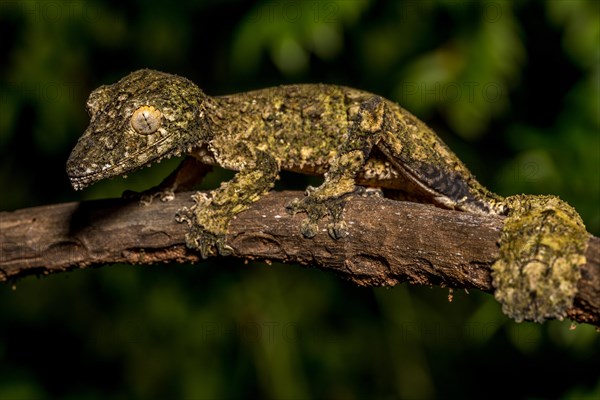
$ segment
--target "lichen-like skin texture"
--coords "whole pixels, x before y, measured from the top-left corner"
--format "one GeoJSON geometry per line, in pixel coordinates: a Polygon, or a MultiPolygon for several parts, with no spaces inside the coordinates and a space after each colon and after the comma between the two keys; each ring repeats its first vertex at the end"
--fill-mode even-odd
{"type": "Polygon", "coordinates": [[[532,196],[519,195],[505,198],[510,213],[505,220],[500,241],[500,257],[492,267],[492,273],[496,299],[502,304],[503,312],[517,321],[528,320],[540,322],[547,318],[555,318],[562,319],[566,314],[567,309],[571,307],[577,290],[577,284],[581,276],[580,268],[586,261],[584,255],[589,237],[578,213],[570,206],[555,196],[532,196]]]}
{"type": "MultiPolygon", "coordinates": [[[[344,202],[348,197],[364,192],[357,185],[382,188],[396,197],[431,203],[441,207],[476,213],[505,215],[514,204],[484,188],[447,146],[422,122],[395,103],[367,92],[340,86],[316,84],[282,86],[227,96],[209,97],[186,78],[151,70],[141,70],[132,73],[113,85],[102,86],[91,93],[87,105],[92,122],[73,150],[67,163],[67,172],[75,189],[80,189],[99,180],[120,175],[175,155],[188,155],[180,167],[159,186],[139,195],[142,204],[158,197],[165,202],[173,198],[174,192],[193,187],[215,165],[236,171],[234,178],[208,194],[195,193],[191,207],[180,210],[177,220],[188,223],[187,246],[199,250],[203,257],[217,253],[229,255],[230,249],[224,244],[228,225],[234,216],[248,207],[271,189],[281,170],[325,176],[322,186],[307,188],[307,195],[290,203],[287,210],[292,213],[304,212],[308,215],[301,228],[305,238],[318,234],[317,221],[324,217],[329,218],[328,233],[337,240],[347,234],[343,214],[344,202]]],[[[519,296],[499,295],[507,305],[519,296]]],[[[498,273],[498,285],[502,288],[511,287],[498,273]]],[[[510,245],[512,235],[506,235],[503,247],[510,245]]],[[[572,257],[558,257],[569,264],[572,257]]]]}

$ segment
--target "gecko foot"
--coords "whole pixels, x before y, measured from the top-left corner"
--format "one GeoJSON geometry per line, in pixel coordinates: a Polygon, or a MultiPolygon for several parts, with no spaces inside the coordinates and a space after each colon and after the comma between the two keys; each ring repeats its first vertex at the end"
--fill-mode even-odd
{"type": "Polygon", "coordinates": [[[327,224],[327,231],[333,239],[339,239],[348,236],[347,224],[342,217],[346,199],[352,195],[364,192],[364,188],[358,187],[352,192],[335,197],[328,197],[322,198],[314,194],[316,190],[310,186],[307,190],[307,195],[303,198],[296,198],[286,205],[286,209],[288,213],[293,215],[302,212],[307,213],[307,218],[302,222],[301,231],[306,238],[312,238],[318,233],[318,221],[325,216],[330,216],[331,222],[327,224]]]}
{"type": "Polygon", "coordinates": [[[185,207],[177,212],[176,219],[179,223],[185,222],[189,225],[189,229],[185,236],[186,246],[200,252],[202,259],[206,259],[210,256],[221,255],[226,256],[231,254],[233,249],[225,243],[226,238],[226,234],[216,234],[208,231],[202,226],[195,222],[195,216],[193,211],[185,207]]]}
{"type": "Polygon", "coordinates": [[[129,190],[125,190],[122,194],[121,198],[128,200],[138,200],[140,205],[145,206],[151,204],[155,198],[159,198],[161,202],[165,202],[172,201],[175,197],[174,191],[170,190],[161,190],[154,188],[153,188],[140,192],[129,190]]]}
{"type": "Polygon", "coordinates": [[[231,255],[233,249],[229,246],[225,244],[226,235],[219,235],[208,232],[201,227],[196,225],[190,227],[190,229],[186,235],[186,245],[191,248],[198,250],[200,253],[203,260],[211,256],[220,255],[224,256],[231,255]]]}
{"type": "Polygon", "coordinates": [[[218,217],[210,207],[211,199],[206,194],[198,192],[191,198],[197,203],[190,208],[185,207],[179,210],[176,215],[176,220],[180,223],[184,222],[188,224],[189,229],[185,236],[187,248],[188,247],[199,251],[203,259],[216,255],[221,255],[226,256],[232,254],[232,248],[226,244],[226,232],[227,220],[218,217]],[[218,229],[217,223],[217,222],[222,221],[225,228],[218,229]],[[212,221],[214,231],[207,227],[212,221]]]}

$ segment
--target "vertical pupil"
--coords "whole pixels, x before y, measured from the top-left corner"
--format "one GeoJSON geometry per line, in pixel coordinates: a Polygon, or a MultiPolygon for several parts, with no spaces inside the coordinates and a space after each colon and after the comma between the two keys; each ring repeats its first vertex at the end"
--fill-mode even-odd
{"type": "Polygon", "coordinates": [[[144,111],[142,114],[142,116],[147,127],[149,130],[151,127],[151,125],[149,119],[150,115],[148,111],[144,111]]]}
{"type": "Polygon", "coordinates": [[[143,106],[135,111],[131,121],[132,126],[137,133],[144,134],[149,134],[155,132],[159,127],[161,123],[161,119],[162,115],[159,110],[149,106],[143,106]]]}

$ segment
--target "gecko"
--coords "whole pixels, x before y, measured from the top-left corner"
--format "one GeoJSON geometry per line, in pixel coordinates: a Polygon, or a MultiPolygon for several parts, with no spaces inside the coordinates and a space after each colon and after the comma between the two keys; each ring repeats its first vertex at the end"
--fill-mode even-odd
{"type": "Polygon", "coordinates": [[[193,205],[178,211],[177,220],[187,224],[186,245],[204,257],[231,254],[232,250],[226,243],[227,228],[231,220],[271,190],[281,170],[323,176],[323,183],[316,187],[308,186],[304,197],[293,200],[286,207],[290,214],[306,213],[300,228],[304,237],[310,239],[319,233],[318,222],[326,217],[328,234],[335,240],[343,240],[348,234],[343,212],[346,201],[353,196],[364,195],[368,187],[377,188],[395,198],[430,203],[443,208],[479,214],[507,216],[499,243],[500,256],[492,268],[495,295],[506,314],[518,321],[564,317],[574,298],[588,236],[581,218],[571,206],[554,196],[532,196],[520,195],[504,198],[486,189],[432,129],[398,104],[375,94],[343,86],[323,84],[294,84],[222,96],[208,96],[188,78],[143,68],[130,74],[114,84],[101,86],[90,94],[87,103],[90,123],[72,151],[67,162],[67,175],[76,191],[103,179],[125,175],[139,168],[176,156],[185,156],[180,165],[158,186],[138,194],[141,203],[146,204],[156,197],[165,202],[173,199],[176,192],[191,189],[215,166],[235,171],[234,177],[208,193],[196,192],[192,195],[193,205]]]}

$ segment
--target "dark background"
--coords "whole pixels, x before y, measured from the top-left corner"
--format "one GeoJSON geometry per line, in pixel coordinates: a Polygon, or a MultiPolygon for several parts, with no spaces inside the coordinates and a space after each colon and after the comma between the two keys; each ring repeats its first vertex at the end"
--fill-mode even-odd
{"type": "MultiPolygon", "coordinates": [[[[156,184],[177,165],[170,161],[123,179],[105,181],[81,192],[71,190],[65,172],[66,157],[89,121],[84,106],[88,93],[99,85],[112,83],[135,69],[147,67],[187,76],[211,95],[295,82],[337,83],[367,90],[395,100],[432,126],[487,187],[501,194],[557,194],[577,208],[591,233],[600,235],[600,3],[595,1],[412,1],[408,2],[280,0],[251,3],[242,1],[141,2],[97,1],[0,1],[0,210],[79,200],[119,196],[124,189],[142,190],[156,184]]],[[[109,266],[0,285],[0,399],[104,399],[153,398],[219,399],[257,396],[270,399],[461,398],[600,398],[599,336],[593,327],[562,322],[516,324],[504,317],[491,295],[455,290],[453,302],[448,302],[448,289],[401,286],[389,289],[358,288],[331,275],[297,266],[246,264],[233,259],[216,259],[196,265],[109,266]]],[[[302,188],[306,179],[284,175],[281,184],[302,188]]],[[[217,170],[202,187],[215,187],[227,174],[217,170]]]]}

